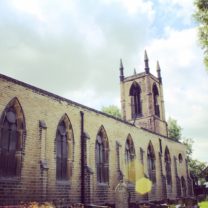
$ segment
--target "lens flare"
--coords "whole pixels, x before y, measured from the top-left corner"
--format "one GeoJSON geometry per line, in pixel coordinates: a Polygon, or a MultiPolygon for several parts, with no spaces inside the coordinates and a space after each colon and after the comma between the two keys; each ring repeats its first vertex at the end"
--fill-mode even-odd
{"type": "Polygon", "coordinates": [[[136,188],[135,186],[136,192],[137,192],[141,194],[145,194],[151,191],[152,186],[152,182],[148,179],[144,177],[136,181],[136,188]]]}

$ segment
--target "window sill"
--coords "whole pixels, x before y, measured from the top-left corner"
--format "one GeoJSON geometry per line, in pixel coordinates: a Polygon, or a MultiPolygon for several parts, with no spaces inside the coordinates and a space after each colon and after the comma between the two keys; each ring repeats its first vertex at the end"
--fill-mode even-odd
{"type": "Polygon", "coordinates": [[[70,186],[71,185],[71,181],[67,180],[56,180],[56,184],[59,185],[65,185],[70,186]]]}
{"type": "Polygon", "coordinates": [[[128,180],[127,185],[127,187],[132,188],[136,187],[135,186],[135,183],[129,182],[128,180]]]}
{"type": "Polygon", "coordinates": [[[134,114],[132,117],[133,120],[136,119],[143,117],[143,114],[134,114]]]}
{"type": "Polygon", "coordinates": [[[101,182],[97,182],[97,186],[104,187],[108,187],[108,183],[101,182]]]}
{"type": "Polygon", "coordinates": [[[20,181],[20,177],[16,176],[12,177],[6,177],[0,176],[0,183],[3,182],[9,183],[12,182],[10,183],[19,182],[20,181]]]}

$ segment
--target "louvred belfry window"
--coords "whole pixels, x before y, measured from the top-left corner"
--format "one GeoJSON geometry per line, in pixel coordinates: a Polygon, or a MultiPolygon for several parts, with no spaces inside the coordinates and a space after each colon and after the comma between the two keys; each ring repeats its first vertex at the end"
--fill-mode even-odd
{"type": "Polygon", "coordinates": [[[73,133],[72,129],[71,124],[67,116],[65,114],[59,123],[57,130],[56,137],[56,176],[57,180],[69,180],[72,175],[72,163],[73,157],[72,159],[73,153],[73,133]]]}
{"type": "Polygon", "coordinates": [[[109,160],[108,156],[109,152],[107,136],[105,131],[103,127],[102,126],[99,132],[98,132],[96,140],[95,153],[96,164],[97,174],[97,181],[100,183],[108,183],[109,179],[109,160]]]}
{"type": "Polygon", "coordinates": [[[129,135],[126,141],[125,148],[125,155],[126,171],[126,176],[129,182],[135,183],[135,151],[133,141],[130,135],[129,135]]]}
{"type": "Polygon", "coordinates": [[[142,112],[141,94],[141,89],[138,83],[137,82],[133,82],[132,86],[131,86],[129,95],[131,96],[131,105],[132,115],[132,119],[137,118],[135,117],[141,116],[142,112]]]}
{"type": "Polygon", "coordinates": [[[155,159],[156,159],[155,156],[154,149],[151,142],[150,143],[147,150],[147,157],[148,171],[150,180],[154,183],[156,182],[156,174],[155,159]]]}
{"type": "Polygon", "coordinates": [[[17,98],[12,99],[5,109],[2,115],[0,129],[0,176],[3,177],[13,177],[18,176],[20,175],[21,167],[22,148],[23,140],[23,134],[25,130],[24,120],[24,116],[22,110],[18,101],[17,98]]]}
{"type": "Polygon", "coordinates": [[[165,153],[165,166],[166,174],[167,184],[170,185],[172,184],[172,180],[171,169],[171,160],[169,151],[167,147],[166,146],[165,153]]]}

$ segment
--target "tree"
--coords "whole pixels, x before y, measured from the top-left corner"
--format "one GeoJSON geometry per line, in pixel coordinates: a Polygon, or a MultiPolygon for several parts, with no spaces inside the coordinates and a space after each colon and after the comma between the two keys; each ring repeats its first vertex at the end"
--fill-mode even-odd
{"type": "Polygon", "coordinates": [[[199,37],[199,41],[204,51],[204,61],[205,65],[207,68],[208,70],[208,1],[206,0],[195,0],[195,4],[196,8],[194,15],[195,20],[199,23],[198,32],[199,37]]]}
{"type": "Polygon", "coordinates": [[[180,140],[181,140],[182,129],[178,124],[176,120],[170,117],[168,120],[168,135],[171,139],[179,141],[180,140]]]}
{"type": "Polygon", "coordinates": [[[109,106],[104,107],[104,105],[101,110],[103,112],[118,118],[121,118],[121,111],[120,110],[117,106],[113,105],[111,105],[109,106]]]}
{"type": "Polygon", "coordinates": [[[193,145],[194,143],[193,139],[189,138],[183,138],[183,144],[187,145],[186,146],[186,151],[187,159],[190,160],[192,156],[193,149],[193,145]]]}
{"type": "Polygon", "coordinates": [[[186,152],[188,163],[189,169],[192,175],[203,183],[204,182],[203,179],[200,174],[205,167],[206,167],[206,163],[200,161],[192,158],[193,148],[194,141],[190,138],[182,138],[182,129],[175,119],[169,118],[168,121],[168,132],[169,136],[171,139],[179,141],[179,140],[183,141],[181,142],[186,145],[186,152]]]}
{"type": "Polygon", "coordinates": [[[203,182],[204,184],[205,180],[201,175],[201,173],[206,167],[206,163],[204,162],[202,162],[196,159],[191,159],[188,161],[189,169],[192,175],[198,179],[202,184],[203,182]]]}

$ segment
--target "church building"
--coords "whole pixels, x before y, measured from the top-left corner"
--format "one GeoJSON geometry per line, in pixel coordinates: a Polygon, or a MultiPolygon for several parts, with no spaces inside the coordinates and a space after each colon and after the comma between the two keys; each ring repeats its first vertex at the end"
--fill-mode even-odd
{"type": "Polygon", "coordinates": [[[148,58],[145,50],[144,63],[144,73],[135,73],[131,76],[125,77],[122,59],[120,63],[120,83],[122,119],[120,119],[54,94],[1,74],[0,75],[0,177],[0,205],[15,205],[24,202],[36,201],[41,202],[52,202],[58,206],[67,206],[74,203],[101,205],[110,205],[118,207],[118,203],[131,205],[147,201],[159,201],[192,196],[192,182],[188,168],[185,145],[168,137],[167,124],[165,117],[165,112],[161,71],[159,64],[157,62],[157,77],[150,73],[148,58]],[[119,187],[124,187],[124,197],[120,197],[119,187]]]}

